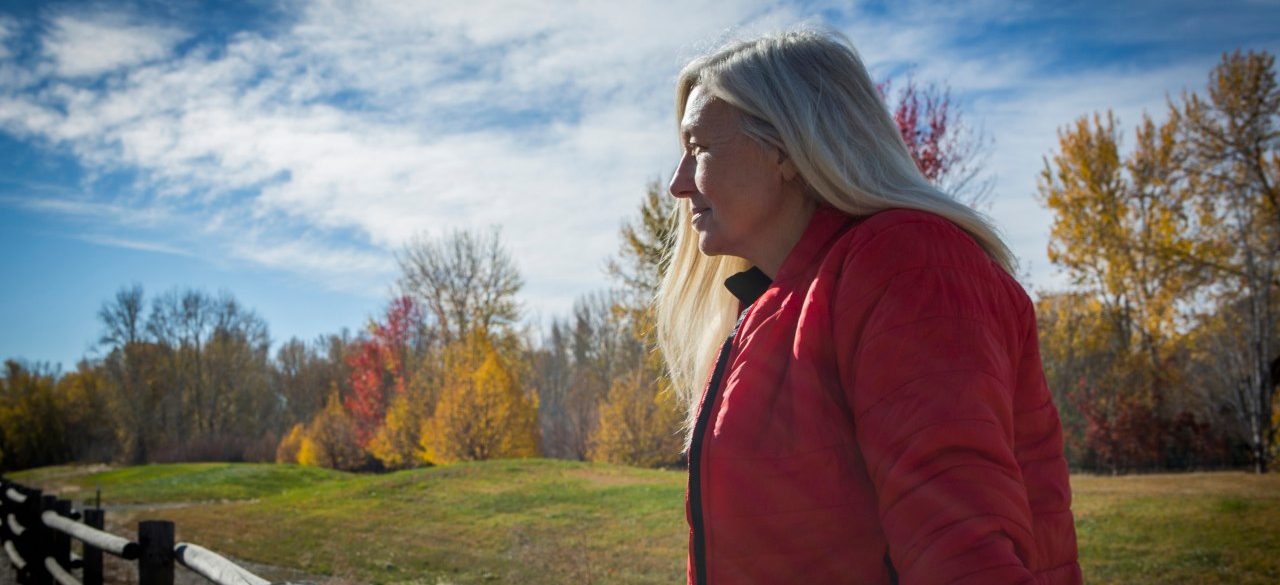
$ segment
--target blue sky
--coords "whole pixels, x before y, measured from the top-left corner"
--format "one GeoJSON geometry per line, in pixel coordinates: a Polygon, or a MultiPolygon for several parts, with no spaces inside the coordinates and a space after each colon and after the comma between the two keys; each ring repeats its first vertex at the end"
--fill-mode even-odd
{"type": "Polygon", "coordinates": [[[121,287],[139,282],[151,296],[179,286],[230,292],[266,319],[276,342],[360,327],[385,304],[396,279],[395,253],[415,237],[499,226],[527,282],[522,298],[531,325],[567,312],[576,297],[608,286],[601,267],[617,245],[617,231],[651,180],[665,177],[676,159],[670,88],[683,61],[721,38],[801,24],[823,24],[848,34],[877,78],[910,72],[918,81],[949,83],[968,120],[994,141],[984,169],[995,180],[990,212],[1019,256],[1032,289],[1063,285],[1045,257],[1049,216],[1035,201],[1035,175],[1055,144],[1057,130],[1082,115],[1113,108],[1128,129],[1146,110],[1161,118],[1166,96],[1200,89],[1224,50],[1280,48],[1280,2],[772,2],[768,1],[538,2],[523,1],[45,2],[2,0],[0,12],[0,357],[62,363],[64,369],[95,350],[97,309],[121,287]]]}

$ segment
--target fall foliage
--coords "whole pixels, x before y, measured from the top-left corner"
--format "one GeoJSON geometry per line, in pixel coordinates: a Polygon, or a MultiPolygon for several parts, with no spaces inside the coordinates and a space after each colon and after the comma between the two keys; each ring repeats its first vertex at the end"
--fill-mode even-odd
{"type": "Polygon", "coordinates": [[[538,401],[536,396],[525,392],[519,383],[509,359],[501,355],[490,339],[479,332],[473,332],[449,348],[446,360],[446,380],[432,417],[425,423],[421,443],[427,460],[436,463],[503,458],[533,457],[538,453],[537,413],[538,401]]]}
{"type": "Polygon", "coordinates": [[[368,466],[367,454],[358,447],[356,436],[356,430],[354,422],[342,406],[336,394],[330,396],[324,409],[307,425],[300,442],[297,453],[297,463],[304,465],[317,466],[343,470],[356,470],[368,466]]]}
{"type": "Polygon", "coordinates": [[[1165,121],[1158,123],[1145,114],[1135,130],[1133,149],[1124,153],[1117,121],[1111,113],[1083,117],[1059,133],[1059,150],[1048,158],[1039,185],[1041,202],[1054,212],[1049,257],[1070,276],[1074,290],[1042,308],[1042,342],[1054,356],[1045,366],[1052,379],[1070,392],[1067,403],[1081,427],[1074,438],[1082,441],[1073,463],[1110,469],[1186,466],[1205,459],[1230,460],[1230,450],[1214,446],[1246,439],[1256,471],[1266,472],[1277,432],[1272,415],[1280,351],[1277,345],[1277,304],[1280,299],[1280,163],[1280,98],[1271,54],[1234,52],[1211,71],[1207,99],[1192,93],[1170,101],[1165,121]]]}
{"type": "Polygon", "coordinates": [[[909,77],[904,84],[895,91],[892,80],[880,83],[877,88],[887,105],[907,149],[924,177],[944,192],[971,207],[980,208],[985,206],[994,184],[992,179],[982,173],[990,142],[985,135],[967,124],[948,88],[934,84],[921,85],[909,77]]]}
{"type": "Polygon", "coordinates": [[[645,374],[652,374],[653,370],[640,370],[631,372],[615,381],[600,408],[600,422],[592,439],[591,456],[593,460],[648,467],[670,466],[676,462],[683,442],[681,433],[682,415],[674,393],[664,384],[655,385],[645,374]]]}
{"type": "Polygon", "coordinates": [[[413,355],[414,333],[421,319],[417,304],[410,297],[401,296],[391,302],[382,321],[368,324],[369,337],[358,341],[347,359],[351,369],[351,392],[343,402],[355,424],[357,440],[362,448],[366,448],[382,426],[387,415],[388,402],[406,393],[411,359],[413,355]]]}

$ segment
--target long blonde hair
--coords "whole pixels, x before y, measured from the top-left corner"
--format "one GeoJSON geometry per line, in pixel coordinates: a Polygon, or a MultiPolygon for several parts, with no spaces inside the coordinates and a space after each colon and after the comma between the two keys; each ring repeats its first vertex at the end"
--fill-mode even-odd
{"type": "MultiPolygon", "coordinates": [[[[986,218],[933,187],[918,170],[867,71],[847,39],[835,32],[796,30],[730,43],[687,64],[678,77],[675,100],[677,125],[683,117],[688,96],[695,87],[736,107],[741,114],[742,131],[762,144],[783,150],[796,165],[810,195],[853,216],[866,216],[892,207],[923,210],[946,218],[968,232],[983,249],[1011,275],[1015,270],[1015,258],[986,218]]],[[[746,260],[730,256],[705,257],[698,248],[698,237],[691,225],[688,205],[679,205],[670,260],[656,297],[658,342],[665,358],[674,387],[688,408],[686,428],[692,430],[703,385],[721,344],[735,323],[737,300],[722,287],[725,278],[750,267],[746,260]]]]}

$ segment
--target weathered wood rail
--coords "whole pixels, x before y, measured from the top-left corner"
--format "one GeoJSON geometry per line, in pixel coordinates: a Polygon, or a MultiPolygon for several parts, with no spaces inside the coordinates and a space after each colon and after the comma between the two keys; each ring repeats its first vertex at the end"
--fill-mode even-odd
{"type": "Polygon", "coordinates": [[[268,581],[212,551],[190,543],[174,543],[174,523],[161,520],[139,522],[136,541],[103,531],[105,513],[99,508],[73,509],[72,503],[0,477],[0,535],[5,555],[17,574],[18,584],[26,585],[103,585],[103,552],[137,563],[139,585],[173,585],[175,565],[179,565],[218,585],[271,585],[268,581]],[[80,554],[73,553],[73,541],[80,543],[80,554]]]}

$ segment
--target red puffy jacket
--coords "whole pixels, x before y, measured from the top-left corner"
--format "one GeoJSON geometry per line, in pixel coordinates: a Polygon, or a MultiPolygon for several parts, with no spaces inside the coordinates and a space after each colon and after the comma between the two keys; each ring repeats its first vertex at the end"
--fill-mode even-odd
{"type": "Polygon", "coordinates": [[[690,477],[686,510],[690,525],[689,582],[703,585],[771,583],[884,583],[1063,584],[1081,582],[1060,420],[1042,374],[1033,305],[1021,287],[954,224],[924,211],[890,210],[858,220],[823,205],[772,281],[754,268],[726,282],[745,308],[733,335],[725,342],[702,399],[689,455],[690,477]]]}

